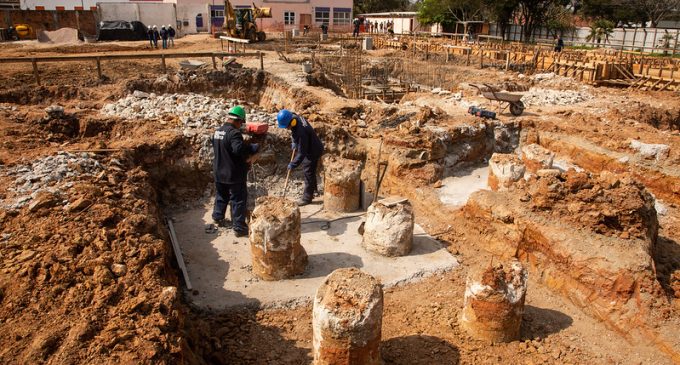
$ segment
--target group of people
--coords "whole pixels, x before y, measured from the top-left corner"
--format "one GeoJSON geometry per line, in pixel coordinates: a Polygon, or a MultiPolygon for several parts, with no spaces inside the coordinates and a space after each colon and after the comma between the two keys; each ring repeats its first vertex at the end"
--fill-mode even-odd
{"type": "Polygon", "coordinates": [[[176,35],[176,32],[172,25],[168,25],[167,27],[163,25],[159,31],[156,25],[148,26],[147,33],[151,48],[158,48],[158,41],[162,39],[162,48],[166,49],[170,46],[174,47],[174,39],[176,35]]]}
{"type": "Polygon", "coordinates": [[[353,36],[357,37],[360,33],[361,25],[364,25],[364,29],[366,33],[375,34],[379,34],[386,33],[392,35],[394,34],[394,21],[389,21],[377,22],[379,21],[372,22],[368,20],[360,20],[359,18],[355,18],[353,22],[354,27],[353,36]]]}
{"type": "MultiPolygon", "coordinates": [[[[260,146],[254,143],[249,143],[244,140],[241,130],[246,121],[246,110],[241,106],[235,106],[229,110],[226,123],[217,129],[212,136],[211,140],[214,153],[213,167],[216,189],[216,196],[212,216],[213,221],[219,226],[227,226],[226,215],[228,205],[231,204],[231,226],[236,237],[248,236],[248,227],[246,221],[247,193],[247,175],[250,168],[251,157],[259,152],[260,146]]],[[[277,114],[277,124],[279,128],[291,130],[292,140],[291,147],[294,152],[294,157],[287,166],[288,171],[302,166],[305,185],[303,195],[297,204],[301,206],[310,204],[317,191],[317,171],[320,159],[324,151],[324,146],[311,125],[305,118],[284,108],[277,114]]]]}

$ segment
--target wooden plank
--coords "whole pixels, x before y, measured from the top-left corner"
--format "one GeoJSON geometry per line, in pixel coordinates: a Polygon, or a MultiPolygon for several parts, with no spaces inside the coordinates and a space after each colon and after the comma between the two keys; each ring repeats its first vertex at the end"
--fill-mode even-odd
{"type": "Polygon", "coordinates": [[[218,37],[222,40],[230,41],[231,42],[248,44],[251,43],[250,40],[237,38],[224,36],[223,36],[218,37]]]}
{"type": "Polygon", "coordinates": [[[175,53],[166,53],[162,54],[154,53],[132,53],[112,54],[77,56],[55,56],[33,57],[20,57],[0,58],[0,63],[30,63],[34,60],[37,62],[53,62],[76,61],[94,61],[98,58],[101,60],[114,60],[157,59],[163,56],[166,58],[180,58],[203,57],[255,57],[260,55],[256,52],[244,53],[210,52],[177,52],[175,53]]]}

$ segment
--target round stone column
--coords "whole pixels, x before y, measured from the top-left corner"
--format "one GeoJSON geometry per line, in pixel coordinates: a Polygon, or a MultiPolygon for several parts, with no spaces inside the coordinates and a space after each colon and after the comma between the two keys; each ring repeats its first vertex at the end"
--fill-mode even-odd
{"type": "Polygon", "coordinates": [[[412,206],[407,199],[402,199],[393,204],[388,201],[382,202],[379,201],[374,203],[368,208],[367,213],[362,243],[367,250],[377,253],[381,255],[394,257],[407,255],[411,250],[413,245],[414,217],[412,206]]]}
{"type": "Polygon", "coordinates": [[[313,304],[313,347],[314,365],[381,365],[380,349],[383,302],[383,294],[381,285],[375,278],[355,268],[337,269],[328,276],[318,289],[313,304]]]}
{"type": "Polygon", "coordinates": [[[324,209],[328,211],[341,212],[352,212],[359,209],[360,197],[361,162],[332,156],[324,159],[324,209]]]}
{"type": "Polygon", "coordinates": [[[516,259],[508,264],[491,267],[471,273],[467,280],[464,303],[461,319],[461,325],[469,335],[480,340],[485,340],[491,342],[510,342],[519,339],[527,285],[527,271],[516,259]]]}
{"type": "Polygon", "coordinates": [[[304,272],[308,259],[305,249],[300,245],[301,229],[300,213],[298,207],[294,202],[278,197],[260,197],[250,219],[249,236],[252,258],[253,274],[258,278],[271,281],[289,278],[304,272]]]}

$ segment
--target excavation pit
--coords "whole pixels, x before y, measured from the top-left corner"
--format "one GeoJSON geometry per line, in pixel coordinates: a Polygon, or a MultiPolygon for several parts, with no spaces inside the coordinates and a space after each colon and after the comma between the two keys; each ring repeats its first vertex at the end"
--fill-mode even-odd
{"type": "Polygon", "coordinates": [[[451,176],[447,177],[442,180],[442,185],[438,190],[440,201],[447,206],[458,207],[464,206],[472,194],[480,190],[488,190],[489,168],[486,164],[482,166],[459,170],[451,176]]]}
{"type": "Polygon", "coordinates": [[[320,200],[311,205],[300,207],[302,226],[300,242],[308,254],[308,264],[304,273],[291,279],[276,281],[258,280],[252,272],[250,245],[247,237],[237,238],[229,229],[220,229],[218,233],[205,233],[205,225],[211,223],[211,204],[175,214],[175,227],[194,292],[186,296],[197,306],[214,310],[245,305],[258,305],[264,307],[293,306],[309,302],[326,276],[336,269],[354,267],[373,276],[386,286],[392,286],[455,269],[458,265],[456,258],[449,253],[443,245],[426,234],[421,227],[415,225],[413,247],[407,256],[391,258],[368,252],[362,245],[362,238],[358,230],[363,217],[350,214],[329,213],[322,210],[320,200]],[[323,230],[326,221],[345,217],[332,223],[327,230],[323,230]]]}

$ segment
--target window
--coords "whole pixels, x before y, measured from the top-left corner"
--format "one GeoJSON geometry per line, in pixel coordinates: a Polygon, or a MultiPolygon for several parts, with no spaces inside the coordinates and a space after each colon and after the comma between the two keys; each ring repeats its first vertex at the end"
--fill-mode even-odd
{"type": "Polygon", "coordinates": [[[296,24],[295,19],[295,12],[284,12],[284,24],[287,25],[292,25],[296,24]]]}
{"type": "Polygon", "coordinates": [[[224,17],[224,10],[211,9],[211,17],[214,18],[224,17]]]}
{"type": "Polygon", "coordinates": [[[334,8],[333,11],[333,24],[336,25],[349,25],[351,22],[351,11],[350,9],[338,8],[334,8]]]}
{"type": "Polygon", "coordinates": [[[316,8],[315,11],[315,22],[318,24],[324,23],[329,24],[330,22],[330,8],[316,8]]]}

